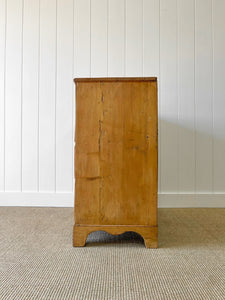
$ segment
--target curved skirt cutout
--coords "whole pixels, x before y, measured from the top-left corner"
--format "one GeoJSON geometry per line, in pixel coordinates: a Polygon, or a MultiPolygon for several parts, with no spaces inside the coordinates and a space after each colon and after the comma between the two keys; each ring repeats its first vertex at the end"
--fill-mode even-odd
{"type": "Polygon", "coordinates": [[[85,246],[86,240],[89,234],[95,231],[104,231],[110,234],[117,235],[130,231],[136,232],[142,236],[144,240],[146,248],[157,248],[157,240],[158,230],[157,226],[149,226],[135,225],[137,226],[129,225],[101,225],[97,226],[89,225],[74,225],[73,230],[73,246],[76,247],[81,247],[85,246]]]}

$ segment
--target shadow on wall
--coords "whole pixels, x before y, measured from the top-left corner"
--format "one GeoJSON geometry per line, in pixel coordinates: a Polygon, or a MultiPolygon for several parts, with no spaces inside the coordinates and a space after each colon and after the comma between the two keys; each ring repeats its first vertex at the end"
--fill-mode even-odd
{"type": "Polygon", "coordinates": [[[195,124],[197,130],[188,126],[178,124],[165,120],[161,120],[159,124],[159,190],[164,193],[171,192],[191,193],[196,192],[202,193],[219,192],[225,192],[225,130],[216,131],[212,129],[206,121],[199,124],[195,124]]]}

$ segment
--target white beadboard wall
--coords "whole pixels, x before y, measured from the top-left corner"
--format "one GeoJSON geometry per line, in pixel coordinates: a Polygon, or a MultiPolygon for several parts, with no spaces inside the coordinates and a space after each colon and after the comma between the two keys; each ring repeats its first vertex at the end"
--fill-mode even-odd
{"type": "Polygon", "coordinates": [[[225,207],[225,13],[225,0],[0,0],[0,205],[73,206],[73,143],[75,118],[74,85],[72,79],[76,77],[141,76],[158,76],[159,91],[159,207],[225,207]]]}

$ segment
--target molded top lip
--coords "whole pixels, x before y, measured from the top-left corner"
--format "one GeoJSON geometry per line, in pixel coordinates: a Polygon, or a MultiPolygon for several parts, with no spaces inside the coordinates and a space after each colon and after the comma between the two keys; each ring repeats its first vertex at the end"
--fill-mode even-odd
{"type": "Polygon", "coordinates": [[[104,78],[98,77],[100,78],[74,78],[74,81],[75,83],[80,82],[111,82],[116,81],[114,82],[121,81],[119,82],[141,81],[157,81],[157,77],[102,77],[104,78]]]}

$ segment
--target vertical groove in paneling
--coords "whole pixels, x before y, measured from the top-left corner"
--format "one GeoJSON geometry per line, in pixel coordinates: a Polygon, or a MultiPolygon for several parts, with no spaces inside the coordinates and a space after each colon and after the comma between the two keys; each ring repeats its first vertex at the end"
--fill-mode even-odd
{"type": "Polygon", "coordinates": [[[194,0],[194,148],[195,146],[194,151],[194,189],[195,195],[197,192],[197,186],[196,182],[197,172],[197,165],[196,158],[197,148],[196,146],[197,142],[196,125],[196,0],[194,0]]]}
{"type": "Polygon", "coordinates": [[[177,78],[176,76],[177,92],[177,161],[178,159],[177,168],[177,187],[178,193],[180,190],[180,179],[179,181],[180,173],[179,164],[180,160],[179,143],[180,122],[180,89],[179,84],[180,68],[179,70],[180,64],[179,58],[180,56],[179,37],[179,24],[178,5],[179,7],[178,2],[180,0],[176,0],[176,41],[177,55],[176,70],[177,78]]]}
{"type": "Polygon", "coordinates": [[[40,187],[40,132],[39,128],[40,120],[40,80],[40,16],[41,18],[40,13],[41,4],[40,1],[42,0],[38,0],[38,71],[37,78],[38,76],[37,83],[37,190],[39,193],[40,187]]]}
{"type": "Polygon", "coordinates": [[[6,189],[6,181],[5,177],[6,171],[5,173],[6,156],[5,151],[6,153],[6,53],[7,35],[7,0],[5,2],[5,36],[4,53],[4,88],[4,192],[6,189]]]}
{"type": "Polygon", "coordinates": [[[162,192],[162,149],[161,147],[162,143],[161,124],[162,120],[161,109],[162,109],[161,104],[161,43],[160,39],[161,29],[161,0],[157,0],[159,1],[158,10],[159,21],[158,22],[159,26],[158,33],[159,31],[158,37],[159,35],[159,57],[158,62],[159,66],[158,73],[158,78],[157,82],[158,88],[158,132],[158,191],[161,192],[162,192]]]}
{"type": "Polygon", "coordinates": [[[57,83],[58,73],[58,64],[57,60],[58,56],[57,46],[58,48],[57,42],[58,44],[58,25],[57,27],[58,19],[58,0],[54,0],[56,1],[55,8],[55,113],[54,120],[55,118],[54,131],[54,151],[55,149],[54,158],[54,192],[56,192],[56,188],[57,182],[56,184],[57,171],[56,173],[57,168],[56,163],[57,165],[57,159],[56,157],[57,153],[56,144],[57,126],[57,87],[58,81],[57,83]]]}
{"type": "Polygon", "coordinates": [[[212,39],[211,0],[198,0],[196,3],[196,29],[195,34],[196,56],[195,60],[196,66],[195,70],[196,72],[195,76],[196,92],[196,170],[196,192],[212,192],[212,114],[212,39]]]}
{"type": "Polygon", "coordinates": [[[55,89],[54,94],[54,119],[54,143],[53,145],[54,149],[54,158],[53,171],[54,177],[53,192],[56,192],[56,152],[57,154],[56,145],[56,135],[57,127],[56,129],[57,119],[57,86],[58,70],[58,63],[57,59],[58,55],[57,47],[58,33],[58,19],[57,21],[58,15],[58,0],[55,0],[55,72],[54,81],[55,79],[54,86],[55,89]]]}
{"type": "Polygon", "coordinates": [[[142,30],[141,26],[142,22],[141,15],[142,14],[141,5],[142,2],[137,0],[131,0],[126,2],[126,76],[142,76],[142,34],[141,30],[142,30]]]}
{"type": "Polygon", "coordinates": [[[140,58],[139,67],[139,72],[138,76],[143,76],[143,0],[139,1],[138,4],[137,16],[138,24],[138,57],[140,58]]]}
{"type": "Polygon", "coordinates": [[[123,76],[124,74],[124,37],[124,1],[116,0],[109,0],[108,15],[108,76],[112,77],[115,76],[123,76]]]}
{"type": "Polygon", "coordinates": [[[224,193],[225,191],[225,149],[225,118],[224,114],[225,108],[225,86],[224,82],[225,74],[225,41],[224,37],[225,27],[225,20],[224,16],[225,8],[225,0],[214,0],[212,14],[213,12],[213,44],[214,48],[213,55],[214,67],[213,71],[214,93],[214,125],[213,129],[214,151],[213,167],[214,169],[213,173],[214,177],[214,191],[217,193],[224,193]]]}
{"type": "Polygon", "coordinates": [[[107,0],[107,19],[106,17],[107,21],[107,31],[106,29],[107,33],[106,31],[107,45],[107,78],[109,75],[109,0],[107,0]]]}
{"type": "Polygon", "coordinates": [[[212,38],[211,36],[212,42],[212,80],[212,166],[213,164],[212,171],[212,191],[214,194],[215,190],[215,184],[214,179],[215,181],[214,166],[214,145],[214,101],[215,103],[214,94],[214,86],[215,88],[214,81],[214,74],[215,76],[214,67],[214,0],[211,0],[211,24],[212,32],[211,30],[212,38]]]}
{"type": "Polygon", "coordinates": [[[103,0],[92,0],[91,15],[91,72],[93,77],[103,77],[107,76],[107,1],[103,0]]]}
{"type": "Polygon", "coordinates": [[[138,76],[143,76],[143,0],[139,1],[138,2],[137,16],[138,26],[138,55],[137,59],[139,60],[139,65],[138,76]]]}
{"type": "Polygon", "coordinates": [[[91,6],[92,1],[90,0],[90,12],[89,16],[90,22],[89,20],[90,24],[90,34],[89,32],[90,36],[90,77],[92,77],[92,55],[91,57],[92,51],[92,43],[91,39],[92,33],[91,27],[92,29],[92,4],[91,6]]]}
{"type": "Polygon", "coordinates": [[[140,1],[138,8],[139,11],[138,16],[139,20],[138,25],[139,23],[140,40],[141,40],[139,44],[140,45],[139,56],[141,56],[140,67],[140,76],[143,76],[144,72],[144,58],[143,56],[144,52],[143,47],[144,49],[144,44],[143,23],[143,0],[140,1]]]}
{"type": "Polygon", "coordinates": [[[72,79],[73,75],[72,63],[73,57],[73,0],[57,0],[57,20],[56,55],[56,93],[55,91],[56,101],[55,103],[56,107],[55,132],[56,152],[55,171],[56,169],[55,180],[56,192],[60,192],[64,191],[68,192],[72,192],[72,179],[71,175],[72,165],[71,161],[73,140],[70,139],[73,131],[72,126],[72,117],[71,113],[72,109],[71,100],[73,94],[72,89],[73,83],[72,79]]]}
{"type": "Polygon", "coordinates": [[[55,192],[55,108],[55,85],[56,63],[56,0],[41,0],[41,8],[40,12],[41,16],[40,23],[40,80],[39,117],[39,151],[40,167],[39,171],[40,175],[40,191],[48,191],[55,192]]]}
{"type": "Polygon", "coordinates": [[[159,22],[160,18],[159,5],[159,0],[143,0],[142,14],[143,14],[142,30],[143,38],[142,36],[143,44],[143,54],[142,52],[143,58],[143,76],[158,76],[159,71],[158,67],[159,57],[159,22]]]}
{"type": "Polygon", "coordinates": [[[158,122],[159,126],[158,130],[159,144],[159,149],[158,168],[159,166],[158,173],[158,178],[159,176],[158,183],[159,184],[158,189],[161,193],[162,191],[162,147],[162,97],[161,78],[162,69],[161,62],[161,56],[162,52],[161,43],[162,19],[162,15],[161,0],[159,0],[159,7],[158,11],[159,15],[159,73],[158,88],[159,92],[158,105],[158,114],[159,118],[158,122]]]}
{"type": "Polygon", "coordinates": [[[21,39],[22,21],[22,0],[7,0],[7,29],[6,52],[6,74],[5,78],[6,82],[5,91],[5,187],[6,191],[21,191],[21,49],[22,43],[21,39]]]}
{"type": "Polygon", "coordinates": [[[161,97],[160,95],[161,103],[161,180],[161,189],[166,192],[178,191],[178,161],[177,159],[178,155],[177,151],[178,147],[178,110],[177,79],[177,24],[176,1],[174,0],[167,1],[163,0],[160,5],[160,17],[161,21],[160,28],[160,54],[161,66],[160,70],[161,84],[161,97]]]}
{"type": "Polygon", "coordinates": [[[7,4],[6,0],[0,0],[0,191],[4,191],[5,189],[5,150],[4,152],[5,146],[5,81],[6,51],[6,20],[7,8],[7,4]]]}
{"type": "MultiPolygon", "coordinates": [[[[71,147],[72,147],[71,151],[72,157],[71,155],[72,170],[71,179],[72,177],[72,182],[71,191],[74,192],[74,167],[74,150],[75,126],[75,89],[74,82],[72,82],[72,90],[71,95],[72,93],[71,104],[72,110],[71,115],[72,125],[71,123],[72,129],[72,133],[71,140],[72,138],[72,143],[71,147]]],[[[72,78],[74,78],[75,70],[75,14],[76,6],[75,1],[77,0],[73,0],[73,10],[72,8],[73,14],[73,20],[72,24],[73,28],[72,33],[72,71],[72,78]]]]}
{"type": "Polygon", "coordinates": [[[77,59],[78,55],[77,51],[78,45],[77,46],[78,34],[78,24],[77,26],[78,18],[77,16],[78,12],[78,0],[73,0],[73,78],[77,77],[76,76],[76,71],[78,63],[77,59]]]}
{"type": "Polygon", "coordinates": [[[124,0],[124,78],[126,75],[126,53],[127,43],[126,28],[126,6],[127,8],[126,0],[124,0]]]}
{"type": "Polygon", "coordinates": [[[211,187],[211,191],[213,194],[214,190],[214,134],[213,136],[214,132],[214,48],[213,41],[214,43],[213,30],[213,0],[211,0],[210,6],[211,10],[211,25],[210,23],[211,29],[211,60],[212,58],[211,67],[211,78],[212,82],[211,101],[211,136],[212,140],[211,145],[211,162],[212,166],[211,187]]]}
{"type": "Polygon", "coordinates": [[[75,12],[75,21],[74,19],[75,25],[74,39],[75,49],[75,64],[74,77],[90,77],[92,72],[91,67],[91,0],[76,0],[74,14],[75,12]]]}
{"type": "Polygon", "coordinates": [[[178,151],[178,191],[183,192],[193,192],[195,184],[194,182],[195,178],[194,166],[195,158],[194,117],[194,1],[179,0],[178,3],[178,11],[177,15],[178,19],[178,72],[178,114],[178,140],[179,144],[178,151]]]}
{"type": "Polygon", "coordinates": [[[176,66],[176,83],[177,89],[176,96],[177,114],[177,130],[176,134],[177,150],[176,148],[177,154],[177,160],[178,158],[177,167],[177,183],[176,181],[177,190],[179,191],[179,153],[179,117],[180,119],[179,111],[180,101],[178,91],[179,93],[178,77],[179,79],[179,54],[178,56],[179,50],[178,31],[178,1],[180,1],[181,0],[176,0],[176,42],[177,46],[176,53],[177,57],[176,66]]]}
{"type": "Polygon", "coordinates": [[[144,76],[144,47],[145,43],[144,38],[144,0],[142,0],[142,10],[141,8],[142,14],[142,21],[141,19],[142,25],[142,76],[144,76]]]}
{"type": "Polygon", "coordinates": [[[23,55],[24,41],[23,37],[24,25],[24,0],[22,0],[22,16],[21,41],[21,97],[21,129],[20,127],[21,133],[21,166],[20,183],[20,190],[22,193],[23,187],[23,55]]]}

